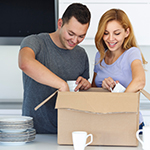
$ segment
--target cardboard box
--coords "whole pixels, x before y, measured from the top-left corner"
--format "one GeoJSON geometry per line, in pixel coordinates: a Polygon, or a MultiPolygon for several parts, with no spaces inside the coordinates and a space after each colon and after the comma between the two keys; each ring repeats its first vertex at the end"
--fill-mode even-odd
{"type": "Polygon", "coordinates": [[[72,145],[72,131],[86,131],[88,134],[91,133],[93,134],[93,143],[90,145],[100,145],[123,146],[137,146],[138,142],[136,138],[136,132],[139,127],[139,108],[140,92],[134,93],[112,93],[100,88],[92,88],[87,91],[83,92],[58,92],[58,95],[56,103],[56,109],[58,109],[58,144],[72,145]]]}

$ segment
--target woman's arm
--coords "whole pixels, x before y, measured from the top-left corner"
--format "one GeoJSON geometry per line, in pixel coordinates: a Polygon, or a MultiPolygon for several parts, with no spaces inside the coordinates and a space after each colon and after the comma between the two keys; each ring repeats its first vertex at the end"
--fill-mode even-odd
{"type": "Polygon", "coordinates": [[[93,87],[97,87],[95,83],[95,78],[97,74],[97,73],[94,72],[92,83],[91,87],[92,86],[93,87]]]}
{"type": "MultiPolygon", "coordinates": [[[[126,92],[136,92],[144,88],[145,84],[145,74],[144,69],[142,65],[142,62],[139,60],[138,59],[134,60],[131,64],[132,76],[132,80],[126,89],[125,93],[126,92]]],[[[115,85],[115,81],[110,77],[109,78],[105,78],[102,83],[102,87],[107,89],[110,90],[110,86],[112,89],[115,85]]]]}
{"type": "Polygon", "coordinates": [[[134,60],[131,64],[132,76],[132,80],[126,89],[125,93],[126,92],[136,92],[144,88],[145,84],[145,74],[144,69],[142,65],[142,62],[139,60],[134,60]]]}

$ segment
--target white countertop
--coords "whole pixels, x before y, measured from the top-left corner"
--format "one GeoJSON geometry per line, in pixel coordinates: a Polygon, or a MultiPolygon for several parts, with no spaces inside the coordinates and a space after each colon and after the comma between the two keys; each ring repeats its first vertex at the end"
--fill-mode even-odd
{"type": "MultiPolygon", "coordinates": [[[[58,145],[57,142],[57,135],[45,134],[37,134],[35,140],[31,142],[23,144],[24,145],[6,145],[0,144],[0,150],[74,150],[73,147],[74,146],[70,146],[58,145]]],[[[138,147],[120,147],[112,146],[114,147],[108,146],[88,146],[84,149],[87,150],[142,150],[141,144],[140,143],[138,147]]]]}

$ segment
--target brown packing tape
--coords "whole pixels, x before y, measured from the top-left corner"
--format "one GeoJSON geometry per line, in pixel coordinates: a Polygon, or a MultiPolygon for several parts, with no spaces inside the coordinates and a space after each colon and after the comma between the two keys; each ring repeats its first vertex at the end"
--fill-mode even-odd
{"type": "Polygon", "coordinates": [[[71,111],[82,112],[90,114],[100,115],[104,114],[102,115],[111,114],[134,114],[132,113],[137,114],[137,112],[125,112],[127,111],[123,112],[104,112],[106,113],[100,112],[101,113],[97,112],[86,111],[74,109],[67,109],[65,110],[71,111]]]}
{"type": "Polygon", "coordinates": [[[144,95],[144,96],[150,100],[150,94],[146,91],[143,89],[139,91],[144,95]]]}

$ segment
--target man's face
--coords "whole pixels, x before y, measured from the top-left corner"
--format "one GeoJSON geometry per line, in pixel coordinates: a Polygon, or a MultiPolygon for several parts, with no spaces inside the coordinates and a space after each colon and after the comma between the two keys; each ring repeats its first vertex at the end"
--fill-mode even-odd
{"type": "MultiPolygon", "coordinates": [[[[60,48],[72,50],[75,46],[81,42],[82,42],[85,37],[86,33],[88,29],[89,24],[88,23],[86,24],[82,24],[79,22],[73,17],[68,21],[70,22],[66,23],[62,26],[63,25],[59,26],[58,24],[58,29],[60,30],[59,34],[60,44],[60,48]]],[[[63,22],[62,21],[61,18],[59,21],[63,22]]]]}

